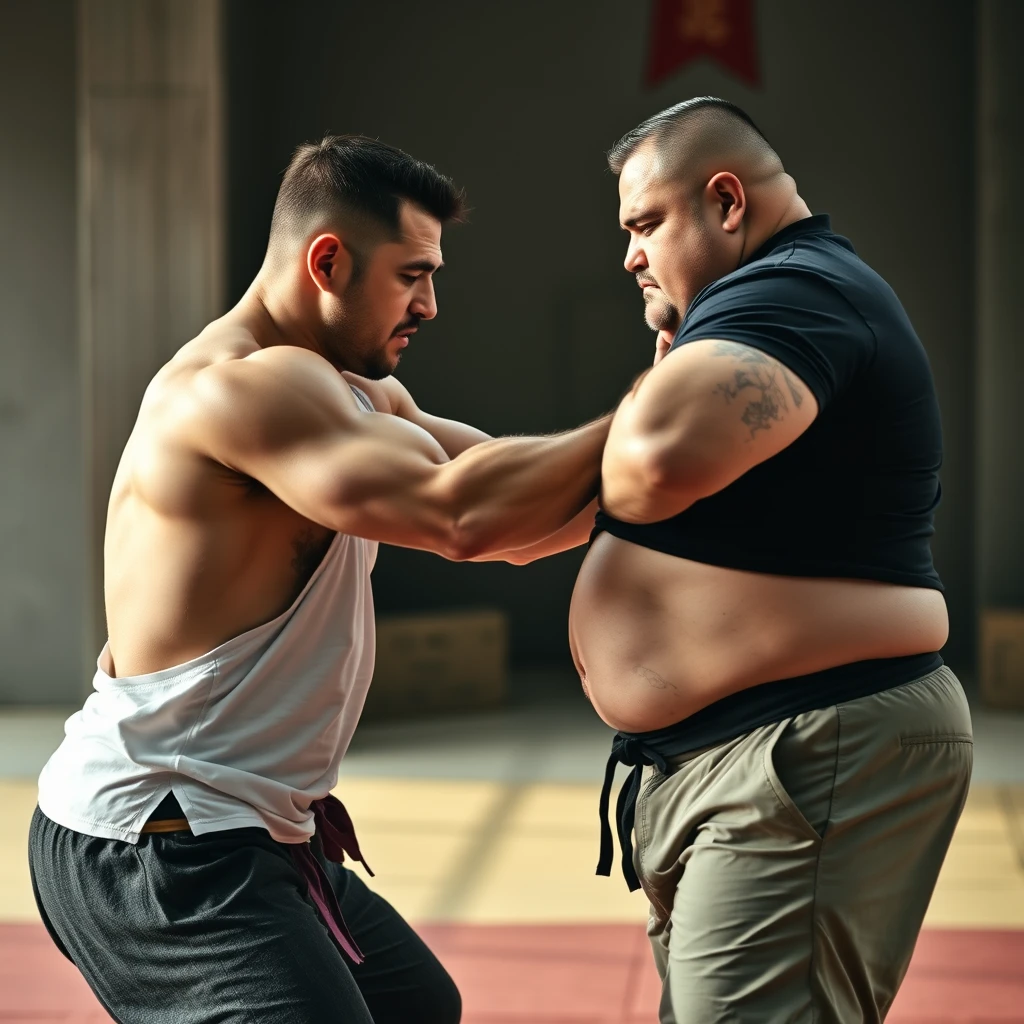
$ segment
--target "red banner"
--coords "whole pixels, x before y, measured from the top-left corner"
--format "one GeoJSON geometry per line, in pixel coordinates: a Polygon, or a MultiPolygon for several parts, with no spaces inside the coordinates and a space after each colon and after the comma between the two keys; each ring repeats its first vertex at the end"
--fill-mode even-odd
{"type": "Polygon", "coordinates": [[[681,68],[701,57],[711,58],[742,80],[752,85],[759,84],[759,68],[755,34],[753,0],[654,0],[646,80],[647,86],[654,86],[681,68]]]}

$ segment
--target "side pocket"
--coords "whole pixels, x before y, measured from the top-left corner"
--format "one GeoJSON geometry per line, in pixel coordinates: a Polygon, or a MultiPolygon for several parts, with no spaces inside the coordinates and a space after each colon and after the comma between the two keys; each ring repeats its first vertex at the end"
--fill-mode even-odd
{"type": "Polygon", "coordinates": [[[642,787],[638,797],[634,822],[634,855],[633,862],[641,887],[651,906],[652,918],[663,922],[667,920],[671,913],[671,900],[666,902],[650,875],[644,872],[644,862],[651,848],[651,816],[648,809],[649,799],[671,776],[662,773],[654,769],[651,777],[642,787]]]}
{"type": "Polygon", "coordinates": [[[778,724],[765,742],[762,758],[762,766],[767,784],[779,806],[789,819],[806,838],[820,843],[825,833],[830,815],[836,775],[838,751],[838,715],[834,707],[804,714],[778,724]]]}
{"type": "Polygon", "coordinates": [[[649,827],[648,798],[670,777],[654,769],[650,778],[642,785],[637,799],[636,812],[634,823],[636,858],[636,865],[639,875],[639,867],[649,843],[650,836],[649,827]]]}

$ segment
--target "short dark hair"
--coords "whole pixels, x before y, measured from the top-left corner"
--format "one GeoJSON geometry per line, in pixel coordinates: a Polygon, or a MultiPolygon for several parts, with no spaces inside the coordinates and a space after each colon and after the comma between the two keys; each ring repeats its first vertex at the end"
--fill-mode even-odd
{"type": "Polygon", "coordinates": [[[463,220],[466,211],[464,192],[431,165],[377,140],[357,135],[328,135],[318,142],[299,145],[285,172],[275,205],[270,234],[272,244],[297,230],[304,230],[309,221],[318,216],[334,214],[361,225],[363,234],[398,236],[401,200],[411,201],[443,223],[463,220]]]}
{"type": "Polygon", "coordinates": [[[619,174],[627,161],[642,144],[652,139],[660,143],[690,122],[705,119],[732,120],[735,127],[752,133],[768,149],[774,151],[764,134],[744,110],[732,102],[714,96],[700,96],[681,102],[654,115],[623,136],[607,153],[608,164],[613,173],[619,174]],[[735,118],[747,126],[735,125],[735,118]]]}

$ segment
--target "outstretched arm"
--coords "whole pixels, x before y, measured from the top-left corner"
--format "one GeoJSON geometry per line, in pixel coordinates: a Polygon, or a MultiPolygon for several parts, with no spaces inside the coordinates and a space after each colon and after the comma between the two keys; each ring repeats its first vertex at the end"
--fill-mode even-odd
{"type": "Polygon", "coordinates": [[[452,460],[431,434],[401,417],[361,412],[349,387],[323,359],[303,350],[277,346],[240,360],[218,363],[198,373],[194,387],[193,444],[212,459],[260,481],[294,510],[329,529],[399,545],[433,551],[454,560],[466,560],[492,552],[526,548],[558,531],[591,501],[597,490],[598,466],[611,417],[554,437],[498,438],[477,443],[452,460]]]}
{"type": "Polygon", "coordinates": [[[697,501],[724,488],[750,469],[786,448],[810,426],[818,412],[817,400],[804,382],[777,360],[754,347],[730,341],[710,340],[692,342],[662,357],[622,401],[614,417],[602,463],[601,505],[612,517],[635,523],[651,523],[676,515],[697,501]]]}
{"type": "MultiPolygon", "coordinates": [[[[352,384],[364,391],[379,411],[396,415],[418,425],[438,441],[450,457],[454,458],[474,445],[491,439],[489,435],[475,427],[456,421],[435,416],[421,410],[407,389],[393,376],[375,382],[347,372],[342,375],[352,384]]],[[[527,564],[535,560],[583,545],[587,542],[592,531],[597,510],[596,497],[584,510],[549,536],[527,547],[509,551],[491,551],[474,557],[471,561],[503,561],[519,565],[527,564]]]]}

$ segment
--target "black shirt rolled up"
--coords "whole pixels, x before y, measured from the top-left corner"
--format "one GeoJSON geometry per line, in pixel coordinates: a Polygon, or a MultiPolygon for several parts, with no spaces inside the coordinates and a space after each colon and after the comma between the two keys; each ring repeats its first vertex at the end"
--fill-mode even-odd
{"type": "Polygon", "coordinates": [[[627,524],[599,511],[594,536],[604,530],[637,544],[707,564],[787,576],[857,578],[943,590],[929,550],[935,510],[939,502],[942,443],[939,409],[927,355],[893,289],[858,257],[849,241],[832,232],[827,215],[797,221],[768,240],[742,267],[705,288],[695,297],[674,339],[672,350],[701,339],[736,341],[771,355],[804,381],[816,398],[820,412],[813,425],[789,447],[758,465],[718,493],[702,499],[674,517],[652,524],[627,524]]]}
{"type": "MultiPolygon", "coordinates": [[[[643,546],[702,563],[783,576],[863,579],[942,590],[929,547],[939,499],[942,444],[939,408],[927,355],[894,291],[857,254],[848,240],[832,232],[829,217],[821,214],[796,222],[774,235],[740,268],[706,287],[694,298],[673,341],[672,350],[699,340],[728,340],[753,347],[780,361],[809,387],[819,404],[819,416],[794,443],[721,490],[668,519],[650,524],[628,524],[599,511],[591,541],[603,531],[643,546]]],[[[624,873],[631,888],[639,886],[632,865],[633,810],[644,763],[667,769],[670,759],[808,711],[856,699],[920,678],[943,665],[937,651],[842,665],[805,676],[776,680],[729,695],[674,725],[647,734],[618,733],[609,762],[602,797],[602,849],[598,874],[610,873],[613,843],[606,823],[614,763],[623,762],[635,768],[621,795],[617,815],[624,873]]]]}

